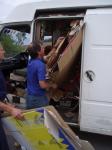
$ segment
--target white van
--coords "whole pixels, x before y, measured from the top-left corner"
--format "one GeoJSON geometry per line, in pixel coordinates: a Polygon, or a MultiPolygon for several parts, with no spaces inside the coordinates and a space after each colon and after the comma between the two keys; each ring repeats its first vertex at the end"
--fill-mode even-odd
{"type": "MultiPolygon", "coordinates": [[[[83,1],[66,0],[60,1],[55,1],[37,2],[31,3],[27,3],[19,6],[15,8],[11,14],[2,22],[1,27],[1,35],[6,34],[16,41],[20,45],[24,44],[24,49],[29,42],[36,41],[34,42],[42,41],[44,44],[44,46],[49,45],[53,47],[54,46],[56,36],[66,38],[71,31],[71,26],[73,27],[75,25],[73,22],[79,21],[84,23],[80,30],[83,30],[83,35],[77,49],[80,49],[75,62],[72,67],[72,71],[69,70],[69,79],[67,78],[59,85],[59,89],[62,93],[64,90],[64,96],[61,95],[59,99],[57,99],[58,103],[54,102],[56,107],[61,106],[60,113],[64,117],[65,121],[72,125],[78,125],[82,131],[85,131],[103,134],[112,135],[112,73],[111,69],[112,61],[112,0],[106,0],[98,1],[100,0],[91,1],[87,0],[83,1]],[[76,87],[72,77],[76,77],[76,73],[78,71],[79,75],[77,80],[80,79],[80,85],[77,86],[76,87]],[[66,85],[65,81],[69,81],[66,88],[62,88],[66,85]],[[67,92],[68,88],[73,89],[73,86],[75,89],[67,92]],[[54,33],[58,28],[58,32],[55,36],[54,33]],[[69,88],[68,84],[72,86],[69,88]],[[76,69],[78,64],[78,70],[76,69]],[[58,101],[60,98],[60,102],[58,101]]],[[[66,46],[62,49],[66,49],[67,45],[65,41],[66,46]]],[[[65,64],[68,59],[65,59],[65,64]]],[[[9,43],[10,41],[8,38],[7,40],[9,43]]],[[[63,54],[63,52],[60,53],[63,54]]]]}

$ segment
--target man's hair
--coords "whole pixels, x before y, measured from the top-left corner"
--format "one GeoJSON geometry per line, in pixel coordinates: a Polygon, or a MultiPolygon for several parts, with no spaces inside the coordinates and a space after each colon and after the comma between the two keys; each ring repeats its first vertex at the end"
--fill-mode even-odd
{"type": "Polygon", "coordinates": [[[35,43],[32,43],[28,46],[27,51],[31,57],[33,59],[34,59],[38,57],[38,53],[41,49],[41,46],[40,45],[35,43]]]}

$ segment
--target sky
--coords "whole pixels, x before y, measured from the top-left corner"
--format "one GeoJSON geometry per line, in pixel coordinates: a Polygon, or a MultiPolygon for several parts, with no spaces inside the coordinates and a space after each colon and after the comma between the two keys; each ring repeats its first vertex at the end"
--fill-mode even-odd
{"type": "MultiPolygon", "coordinates": [[[[31,2],[42,1],[44,0],[0,0],[0,21],[2,21],[11,11],[14,7],[18,5],[26,2],[31,2]]],[[[46,0],[46,1],[47,1],[48,0],[46,0]]]]}

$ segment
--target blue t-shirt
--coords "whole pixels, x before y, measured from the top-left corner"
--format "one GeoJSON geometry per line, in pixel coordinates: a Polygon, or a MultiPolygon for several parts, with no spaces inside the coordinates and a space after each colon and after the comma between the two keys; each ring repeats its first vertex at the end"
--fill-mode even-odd
{"type": "Polygon", "coordinates": [[[0,72],[0,101],[5,99],[6,97],[7,92],[6,88],[6,84],[4,76],[1,70],[0,72]]]}
{"type": "Polygon", "coordinates": [[[46,66],[44,62],[43,63],[42,59],[31,59],[28,64],[27,69],[27,91],[29,95],[40,96],[44,96],[46,94],[46,90],[41,88],[39,84],[39,81],[47,80],[45,79],[46,71],[46,66]]]}

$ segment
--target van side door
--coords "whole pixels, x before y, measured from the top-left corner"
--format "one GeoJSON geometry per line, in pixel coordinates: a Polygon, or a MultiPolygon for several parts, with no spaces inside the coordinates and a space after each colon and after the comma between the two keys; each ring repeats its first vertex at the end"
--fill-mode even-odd
{"type": "Polygon", "coordinates": [[[98,9],[88,10],[85,16],[85,20],[84,39],[83,47],[82,60],[82,64],[81,83],[81,87],[80,96],[81,100],[80,105],[80,129],[84,131],[86,131],[104,134],[112,135],[112,9],[98,9]]]}

